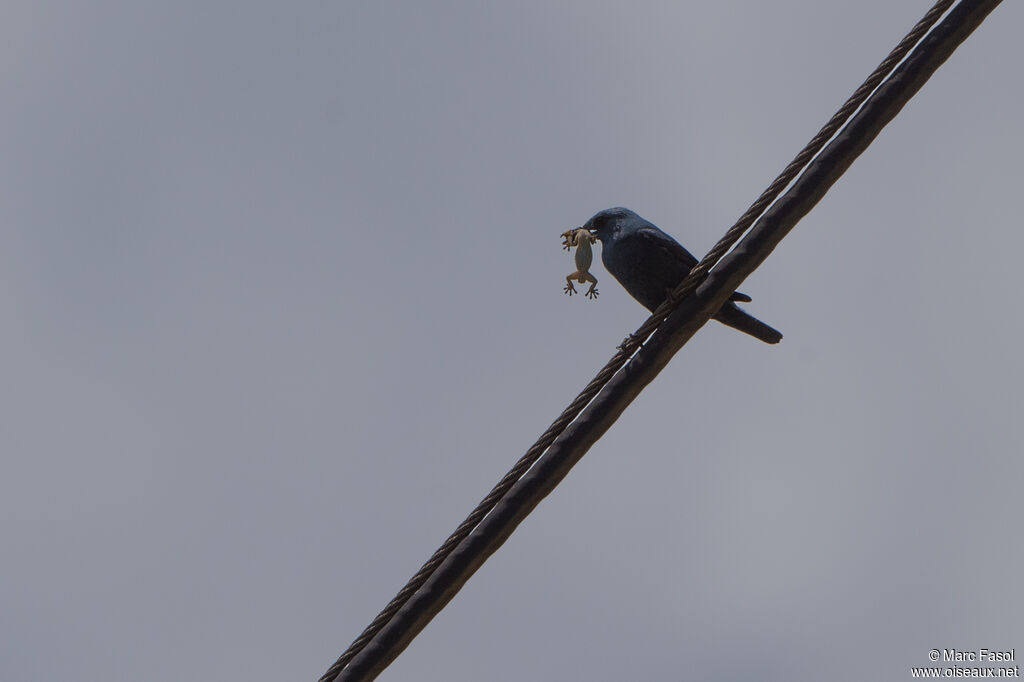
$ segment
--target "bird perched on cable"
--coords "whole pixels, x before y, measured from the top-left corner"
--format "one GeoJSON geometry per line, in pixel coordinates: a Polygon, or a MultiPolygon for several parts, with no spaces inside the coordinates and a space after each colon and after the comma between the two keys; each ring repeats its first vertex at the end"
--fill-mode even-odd
{"type": "MultiPolygon", "coordinates": [[[[699,261],[694,256],[670,236],[628,208],[616,207],[597,212],[583,227],[593,233],[602,244],[602,261],[605,267],[636,300],[653,312],[699,261]]],[[[740,309],[735,302],[751,302],[750,297],[735,291],[730,298],[713,317],[720,322],[770,344],[778,343],[782,337],[781,333],[740,309]]]]}

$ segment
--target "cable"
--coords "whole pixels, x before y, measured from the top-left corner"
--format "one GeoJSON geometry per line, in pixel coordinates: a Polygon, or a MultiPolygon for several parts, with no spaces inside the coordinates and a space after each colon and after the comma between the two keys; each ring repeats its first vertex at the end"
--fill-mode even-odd
{"type": "MultiPolygon", "coordinates": [[[[505,493],[533,464],[543,452],[629,358],[639,344],[638,339],[646,338],[671,309],[667,301],[631,336],[627,342],[478,505],[318,681],[329,682],[365,645],[422,584],[452,550],[479,522],[505,493]]],[[[672,294],[678,300],[700,280],[699,273],[706,273],[735,240],[795,176],[873,89],[877,84],[949,7],[953,0],[940,0],[921,20],[848,100],[839,111],[762,194],[686,279],[672,294]]]]}
{"type": "Polygon", "coordinates": [[[780,194],[801,172],[866,100],[882,81],[905,57],[935,23],[953,5],[953,0],[939,0],[911,30],[848,99],[833,116],[726,233],[640,328],[630,336],[626,344],[626,349],[637,347],[677,305],[680,300],[693,291],[710,270],[764,211],[775,201],[780,194]]]}
{"type": "Polygon", "coordinates": [[[564,476],[689,337],[713,315],[744,278],[760,264],[802,216],[806,214],[869,143],[1000,0],[963,0],[908,58],[907,54],[953,2],[944,0],[936,4],[900,44],[730,230],[673,293],[672,300],[664,303],[628,340],[583,391],[328,671],[320,681],[370,680],[389,664],[539,502],[564,476]],[[738,247],[721,258],[766,208],[770,207],[738,247]],[[863,104],[848,127],[837,135],[844,122],[863,104]],[[776,201],[780,192],[800,175],[784,198],[776,201]],[[879,87],[891,69],[899,63],[895,75],[879,87]],[[813,158],[834,135],[835,139],[817,159],[813,158]]]}

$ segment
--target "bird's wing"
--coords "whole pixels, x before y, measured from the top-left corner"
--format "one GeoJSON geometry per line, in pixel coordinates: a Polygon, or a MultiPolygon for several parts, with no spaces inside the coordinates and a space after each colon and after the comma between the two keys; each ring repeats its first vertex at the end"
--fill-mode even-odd
{"type": "MultiPolygon", "coordinates": [[[[687,272],[693,268],[699,262],[697,258],[670,236],[654,226],[641,228],[633,234],[652,245],[667,256],[680,263],[685,267],[687,272]]],[[[747,295],[740,292],[734,292],[729,300],[736,302],[751,302],[751,298],[747,295]]]]}
{"type": "Polygon", "coordinates": [[[682,264],[688,270],[697,264],[698,260],[686,249],[671,237],[656,227],[644,227],[633,232],[633,237],[640,239],[649,245],[682,264]]]}

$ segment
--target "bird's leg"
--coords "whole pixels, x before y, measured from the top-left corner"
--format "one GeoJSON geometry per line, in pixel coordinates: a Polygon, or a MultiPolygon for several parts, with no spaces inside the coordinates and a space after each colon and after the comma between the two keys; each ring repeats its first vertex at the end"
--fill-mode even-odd
{"type": "Polygon", "coordinates": [[[630,334],[621,342],[617,349],[625,352],[629,352],[642,345],[642,339],[632,334],[630,334]]]}
{"type": "Polygon", "coordinates": [[[674,306],[678,304],[684,298],[678,297],[674,294],[674,288],[669,288],[671,289],[666,289],[666,299],[674,306]]]}

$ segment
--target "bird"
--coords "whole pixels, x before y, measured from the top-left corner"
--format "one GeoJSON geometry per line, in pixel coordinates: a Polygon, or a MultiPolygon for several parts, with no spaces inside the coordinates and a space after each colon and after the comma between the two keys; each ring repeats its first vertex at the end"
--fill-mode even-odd
{"type": "MultiPolygon", "coordinates": [[[[652,312],[660,305],[698,262],[697,258],[666,233],[628,208],[614,207],[597,212],[583,226],[601,242],[601,259],[606,269],[626,290],[631,296],[652,312]]],[[[736,302],[751,302],[751,297],[735,291],[713,318],[720,322],[769,344],[776,344],[783,338],[780,332],[750,315],[737,306],[736,302]]]]}

